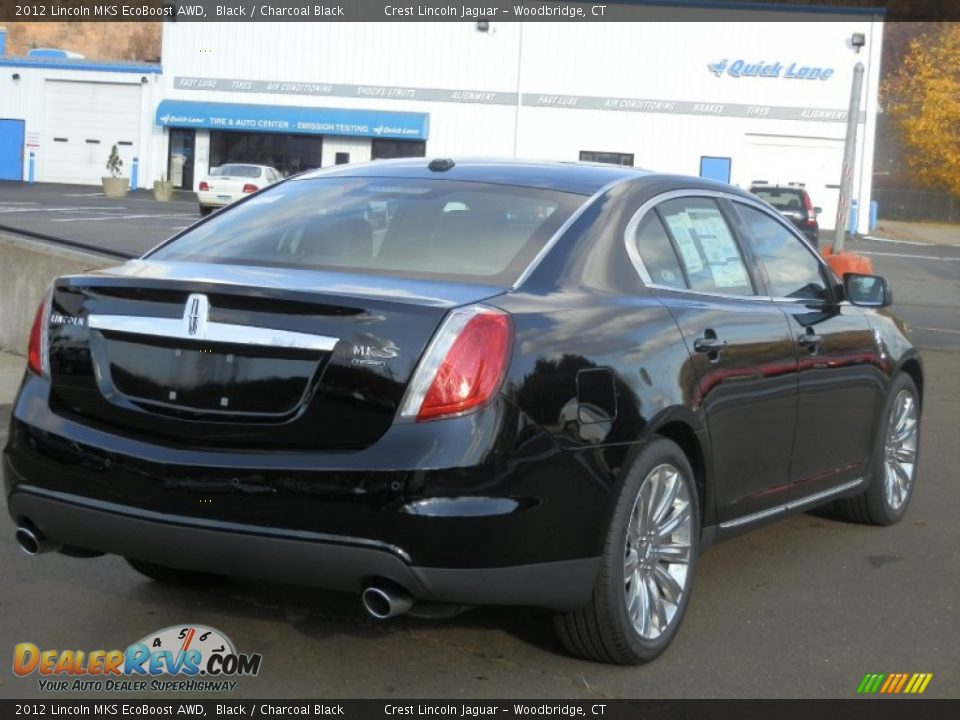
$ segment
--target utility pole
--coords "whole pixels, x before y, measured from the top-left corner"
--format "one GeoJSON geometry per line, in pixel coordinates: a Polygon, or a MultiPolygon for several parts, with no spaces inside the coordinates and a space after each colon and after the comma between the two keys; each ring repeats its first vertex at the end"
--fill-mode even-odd
{"type": "Polygon", "coordinates": [[[863,64],[858,62],[854,67],[847,121],[843,164],[838,203],[833,250],[833,254],[842,253],[849,214],[850,200],[853,183],[853,172],[856,156],[856,144],[864,70],[863,64]]]}

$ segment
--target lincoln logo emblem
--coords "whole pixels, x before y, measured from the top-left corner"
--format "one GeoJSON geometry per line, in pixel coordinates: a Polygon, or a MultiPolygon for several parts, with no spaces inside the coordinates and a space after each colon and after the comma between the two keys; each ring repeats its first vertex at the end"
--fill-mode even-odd
{"type": "Polygon", "coordinates": [[[202,294],[193,294],[188,297],[185,308],[183,318],[186,334],[191,337],[206,338],[206,328],[209,311],[209,302],[207,297],[202,294]]]}

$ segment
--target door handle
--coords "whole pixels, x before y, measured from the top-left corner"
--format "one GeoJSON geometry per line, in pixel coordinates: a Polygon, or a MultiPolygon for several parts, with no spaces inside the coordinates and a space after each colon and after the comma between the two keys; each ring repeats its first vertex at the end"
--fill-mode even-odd
{"type": "Polygon", "coordinates": [[[727,342],[719,339],[714,336],[707,335],[706,337],[697,338],[694,342],[694,351],[701,353],[717,353],[727,347],[727,342]]]}
{"type": "Polygon", "coordinates": [[[809,332],[799,336],[798,341],[799,344],[804,347],[816,347],[822,344],[823,340],[822,336],[809,332]]]}

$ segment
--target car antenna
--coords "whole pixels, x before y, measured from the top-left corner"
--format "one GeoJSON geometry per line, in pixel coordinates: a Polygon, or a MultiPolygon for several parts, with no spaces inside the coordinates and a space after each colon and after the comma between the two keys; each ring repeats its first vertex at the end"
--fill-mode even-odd
{"type": "Polygon", "coordinates": [[[428,165],[429,170],[437,172],[444,172],[456,166],[454,160],[447,158],[438,158],[431,161],[428,165]]]}

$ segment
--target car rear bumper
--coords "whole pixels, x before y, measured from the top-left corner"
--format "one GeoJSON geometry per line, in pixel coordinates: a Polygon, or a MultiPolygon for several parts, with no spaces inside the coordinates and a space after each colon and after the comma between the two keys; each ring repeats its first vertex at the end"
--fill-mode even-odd
{"type": "Polygon", "coordinates": [[[179,568],[284,581],[356,592],[375,577],[393,580],[419,599],[464,604],[524,604],[559,609],[576,606],[590,597],[615,494],[614,487],[589,473],[588,467],[519,415],[519,410],[503,397],[473,415],[435,422],[394,424],[375,444],[364,450],[315,453],[244,448],[216,449],[163,445],[115,428],[103,428],[50,410],[47,381],[28,374],[12,412],[8,440],[0,463],[9,510],[15,522],[34,526],[52,542],[81,549],[133,557],[179,568]]]}
{"type": "Polygon", "coordinates": [[[245,196],[240,194],[210,192],[198,191],[197,196],[199,205],[207,207],[223,207],[245,196]]]}
{"type": "Polygon", "coordinates": [[[272,530],[267,527],[199,521],[195,518],[162,516],[127,506],[99,502],[27,486],[16,490],[8,499],[10,514],[20,521],[40,530],[46,538],[58,544],[99,552],[120,554],[176,568],[293,583],[358,593],[371,583],[388,580],[406,589],[417,600],[442,603],[527,605],[562,610],[577,608],[589,599],[600,561],[594,558],[516,566],[464,569],[414,566],[402,548],[360,538],[326,536],[321,534],[272,530]]]}

